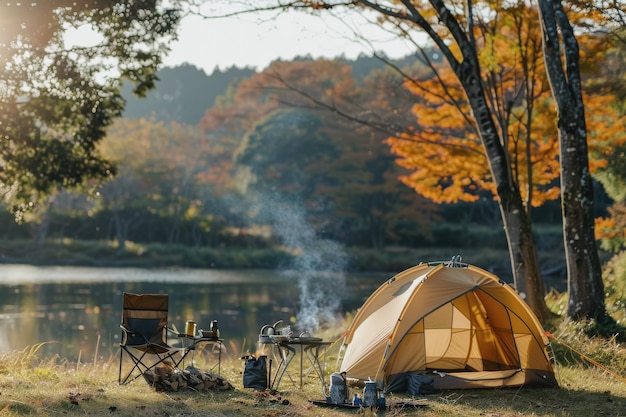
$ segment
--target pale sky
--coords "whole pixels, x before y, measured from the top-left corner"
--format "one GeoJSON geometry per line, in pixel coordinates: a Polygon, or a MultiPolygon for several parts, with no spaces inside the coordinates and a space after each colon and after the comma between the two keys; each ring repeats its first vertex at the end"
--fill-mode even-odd
{"type": "Polygon", "coordinates": [[[179,40],[171,45],[172,51],[164,61],[165,66],[175,66],[188,63],[202,69],[209,75],[217,67],[223,70],[232,66],[244,67],[248,66],[261,70],[277,59],[290,60],[298,56],[305,56],[333,58],[343,55],[348,58],[356,58],[361,52],[371,56],[373,50],[382,51],[390,58],[404,57],[411,52],[410,45],[381,30],[365,29],[369,26],[363,18],[355,17],[344,17],[340,19],[326,14],[324,18],[300,12],[290,12],[274,16],[247,15],[243,16],[207,20],[199,17],[187,17],[183,19],[179,33],[179,40]],[[372,45],[358,40],[358,36],[354,34],[354,28],[366,36],[368,40],[376,42],[372,45]]]}

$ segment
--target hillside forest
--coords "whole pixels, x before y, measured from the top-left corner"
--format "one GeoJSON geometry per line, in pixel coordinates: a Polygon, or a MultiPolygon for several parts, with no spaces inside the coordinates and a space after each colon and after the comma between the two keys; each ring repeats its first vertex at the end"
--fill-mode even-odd
{"type": "MultiPolygon", "coordinates": [[[[0,232],[3,239],[32,239],[40,243],[53,239],[112,241],[122,251],[129,242],[217,248],[256,248],[284,246],[297,250],[309,236],[335,241],[345,246],[379,250],[391,247],[444,247],[454,253],[466,248],[506,250],[506,242],[487,164],[464,107],[444,100],[431,65],[441,65],[441,59],[433,49],[427,60],[415,55],[392,61],[382,57],[362,56],[355,60],[299,58],[290,62],[276,61],[261,72],[246,68],[217,69],[209,75],[190,65],[159,70],[157,86],[143,98],[133,96],[130,84],[122,91],[127,102],[125,114],[112,125],[100,147],[101,154],[117,163],[117,172],[92,195],[58,189],[20,224],[10,221],[11,213],[3,212],[5,226],[0,232]],[[419,140],[403,138],[401,132],[419,132],[419,140]],[[421,84],[407,85],[406,74],[421,84]]],[[[555,116],[548,89],[544,88],[533,108],[512,109],[511,146],[519,174],[532,184],[526,191],[539,251],[551,251],[563,245],[558,186],[558,151],[555,116]],[[532,139],[525,144],[523,129],[528,129],[530,113],[534,127],[532,139]]],[[[599,173],[620,147],[623,134],[620,101],[598,85],[606,82],[607,73],[618,69],[620,60],[612,56],[606,65],[586,65],[589,88],[586,103],[590,121],[592,168],[599,173]]],[[[596,216],[606,217],[614,202],[600,182],[595,182],[596,216]]],[[[606,244],[615,243],[611,221],[605,219],[606,244]]]]}

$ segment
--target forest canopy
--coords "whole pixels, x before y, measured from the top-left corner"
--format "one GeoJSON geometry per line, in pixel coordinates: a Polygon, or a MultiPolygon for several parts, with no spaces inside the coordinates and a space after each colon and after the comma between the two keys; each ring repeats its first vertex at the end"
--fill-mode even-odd
{"type": "Polygon", "coordinates": [[[56,0],[41,2],[3,2],[0,6],[0,131],[0,196],[19,220],[37,205],[46,204],[46,198],[60,190],[88,186],[88,180],[103,180],[114,174],[116,168],[96,151],[96,146],[104,137],[106,128],[123,112],[125,102],[120,93],[121,82],[125,79],[133,81],[135,92],[141,95],[154,86],[157,70],[175,32],[179,16],[175,10],[159,8],[155,1],[99,1],[83,2],[56,0]],[[84,31],[97,41],[84,44],[71,42],[67,35],[71,30],[84,31]]]}

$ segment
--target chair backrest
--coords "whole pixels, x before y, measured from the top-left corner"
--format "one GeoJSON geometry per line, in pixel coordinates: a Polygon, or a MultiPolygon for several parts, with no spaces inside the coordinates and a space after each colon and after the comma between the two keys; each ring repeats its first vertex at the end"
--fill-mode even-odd
{"type": "Polygon", "coordinates": [[[141,345],[146,343],[146,339],[153,343],[162,344],[166,344],[166,329],[168,318],[168,294],[143,294],[123,293],[123,304],[122,325],[126,328],[139,334],[135,335],[131,334],[126,336],[125,345],[141,345]]]}

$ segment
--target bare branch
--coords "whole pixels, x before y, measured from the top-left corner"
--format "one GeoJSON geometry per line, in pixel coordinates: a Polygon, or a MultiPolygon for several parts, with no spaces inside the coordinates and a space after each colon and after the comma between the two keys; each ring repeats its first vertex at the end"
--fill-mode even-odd
{"type": "MultiPolygon", "coordinates": [[[[443,144],[438,141],[427,139],[421,134],[436,135],[445,135],[450,137],[450,129],[445,127],[426,129],[420,125],[421,132],[410,132],[407,126],[401,126],[393,125],[383,122],[377,122],[364,118],[342,109],[333,104],[329,104],[292,84],[285,80],[278,72],[274,71],[272,73],[275,79],[285,87],[285,91],[291,91],[296,93],[312,102],[315,106],[306,108],[312,109],[321,108],[331,112],[349,121],[354,122],[397,139],[423,143],[452,148],[467,150],[482,155],[482,152],[471,147],[459,144],[443,144]]],[[[304,106],[282,100],[280,102],[289,106],[302,108],[304,106]]],[[[280,91],[275,86],[270,88],[280,91]]]]}

